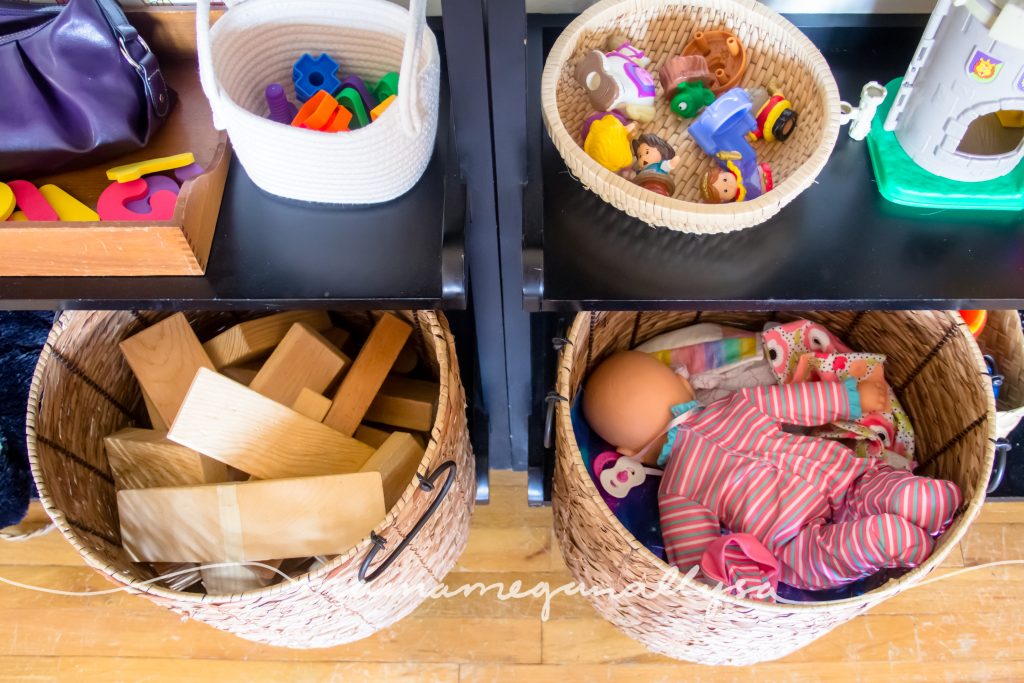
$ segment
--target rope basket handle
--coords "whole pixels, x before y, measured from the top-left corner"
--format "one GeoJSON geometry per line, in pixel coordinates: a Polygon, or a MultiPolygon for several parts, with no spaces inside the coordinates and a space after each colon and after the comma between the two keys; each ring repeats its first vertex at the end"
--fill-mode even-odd
{"type": "MultiPolygon", "coordinates": [[[[413,74],[414,67],[420,58],[421,44],[426,24],[427,0],[410,0],[408,11],[409,17],[400,69],[396,106],[400,115],[404,131],[408,137],[418,136],[422,130],[423,116],[418,105],[419,78],[401,76],[405,74],[413,74]]],[[[211,0],[197,0],[196,19],[197,53],[201,86],[211,104],[214,126],[220,131],[227,127],[220,118],[218,112],[222,96],[214,71],[210,38],[210,22],[211,0]]],[[[228,9],[241,4],[245,0],[224,0],[228,9]]]]}
{"type": "Polygon", "coordinates": [[[51,520],[42,525],[42,526],[23,532],[7,530],[0,530],[0,540],[10,542],[25,541],[45,535],[52,531],[56,527],[51,520]]]}

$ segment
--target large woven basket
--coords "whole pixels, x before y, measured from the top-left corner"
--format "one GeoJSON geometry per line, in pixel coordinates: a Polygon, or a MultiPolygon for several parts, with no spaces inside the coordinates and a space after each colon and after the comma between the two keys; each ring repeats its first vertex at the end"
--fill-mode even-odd
{"type": "MultiPolygon", "coordinates": [[[[617,597],[596,593],[588,596],[598,612],[624,633],[665,656],[707,664],[745,665],[780,658],[810,643],[842,623],[919,582],[954,549],[982,505],[994,455],[994,400],[981,354],[962,319],[954,312],[923,311],[919,312],[836,312],[799,314],[826,326],[852,347],[887,353],[886,376],[914,423],[919,474],[949,479],[959,484],[966,501],[949,530],[940,538],[931,557],[923,565],[861,596],[840,601],[799,604],[773,604],[732,597],[695,582],[677,592],[651,597],[668,566],[632,536],[603,502],[586,469],[571,426],[569,401],[557,403],[557,452],[553,496],[555,530],[565,562],[576,579],[587,587],[614,589],[615,593],[634,583],[648,588],[647,595],[627,594],[617,597]]],[[[560,358],[556,389],[560,395],[573,400],[588,372],[613,352],[631,348],[660,333],[701,321],[759,329],[766,320],[791,320],[798,314],[615,312],[578,314],[560,358]]]]}
{"type": "Polygon", "coordinates": [[[546,129],[571,173],[586,187],[617,208],[649,224],[694,233],[721,233],[754,226],[770,218],[812,183],[825,164],[835,144],[839,128],[839,92],[825,59],[805,35],[774,11],[755,0],[604,0],[587,9],[565,29],[550,51],[542,76],[541,101],[546,129]],[[751,57],[741,87],[767,86],[770,78],[778,80],[800,116],[796,132],[785,142],[757,143],[758,160],[772,165],[776,188],[753,200],[734,204],[699,204],[699,178],[713,163],[686,133],[687,123],[671,112],[659,82],[657,86],[657,114],[652,122],[639,125],[642,132],[660,135],[676,149],[681,161],[673,173],[676,187],[673,197],[664,197],[643,188],[599,165],[581,149],[579,134],[584,119],[594,111],[585,90],[574,78],[575,65],[588,50],[603,49],[610,34],[623,33],[652,60],[648,70],[654,75],[669,58],[677,56],[696,31],[723,29],[735,32],[751,57]]]}
{"type": "Polygon", "coordinates": [[[996,362],[997,370],[1004,378],[997,403],[998,410],[1010,410],[1024,406],[1024,333],[1019,312],[1015,310],[994,310],[988,312],[988,318],[984,329],[978,339],[978,344],[984,354],[991,355],[996,362]]]}
{"type": "MultiPolygon", "coordinates": [[[[147,596],[156,603],[246,639],[295,648],[325,647],[357,640],[386,627],[410,613],[455,564],[467,541],[475,487],[474,467],[465,414],[465,398],[450,330],[442,314],[421,311],[401,314],[411,325],[421,358],[440,382],[440,399],[431,438],[418,471],[426,477],[442,469],[432,492],[425,492],[412,480],[400,499],[374,531],[387,545],[380,551],[368,536],[347,552],[291,582],[230,596],[174,591],[146,581],[154,576],[147,566],[131,562],[121,545],[115,491],[102,441],[104,436],[124,427],[145,422],[139,388],[118,347],[118,342],[164,317],[167,313],[104,312],[70,312],[59,317],[42,351],[31,386],[27,420],[30,463],[41,501],[58,529],[90,565],[131,592],[147,596]],[[446,476],[454,478],[445,498],[397,559],[373,583],[359,584],[358,571],[368,552],[378,551],[369,571],[374,572],[397,548],[442,491],[446,476]]],[[[257,316],[228,313],[188,314],[201,339],[243,319],[257,316]]],[[[368,332],[375,318],[373,313],[340,314],[343,325],[352,332],[368,332]]]]}

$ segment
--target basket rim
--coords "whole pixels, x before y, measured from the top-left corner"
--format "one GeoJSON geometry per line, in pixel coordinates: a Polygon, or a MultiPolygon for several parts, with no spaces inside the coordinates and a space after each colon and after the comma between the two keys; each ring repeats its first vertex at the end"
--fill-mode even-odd
{"type": "MultiPolygon", "coordinates": [[[[960,541],[977,516],[986,498],[985,486],[978,486],[974,496],[966,506],[953,528],[946,531],[944,535],[955,532],[942,551],[935,552],[922,564],[903,575],[859,596],[838,600],[801,603],[776,603],[737,597],[698,581],[689,581],[688,586],[704,598],[718,600],[738,607],[778,614],[791,613],[798,610],[804,612],[827,612],[852,608],[868,609],[913,586],[943,562],[960,541]]],[[[602,498],[584,464],[571,420],[571,405],[574,397],[569,396],[569,386],[572,364],[569,354],[584,328],[584,322],[595,312],[585,311],[577,315],[566,337],[570,342],[560,352],[556,388],[560,395],[569,397],[569,401],[557,401],[557,415],[560,428],[565,428],[570,438],[570,466],[593,502],[597,503],[604,520],[611,532],[616,533],[628,543],[632,551],[652,566],[664,572],[672,568],[670,564],[655,555],[634,536],[617,518],[602,498]]],[[[986,448],[983,464],[984,471],[991,472],[995,454],[996,421],[994,417],[996,409],[991,383],[982,382],[988,409],[986,448]]],[[[977,344],[970,344],[971,358],[981,377],[986,375],[986,367],[977,344]]],[[[958,326],[960,334],[975,341],[966,323],[957,311],[946,311],[958,326]]]]}
{"type": "Polygon", "coordinates": [[[789,35],[792,40],[804,48],[809,58],[809,69],[823,91],[825,109],[829,114],[820,142],[808,159],[771,191],[753,200],[730,204],[706,204],[662,196],[644,189],[603,167],[585,153],[561,120],[557,104],[557,83],[562,64],[570,59],[578,38],[586,30],[621,12],[621,6],[643,7],[702,6],[708,0],[602,0],[581,13],[565,28],[552,47],[546,59],[541,80],[541,109],[545,127],[558,152],[567,165],[570,159],[583,171],[579,174],[570,172],[587,189],[597,194],[604,201],[654,227],[696,234],[725,233],[756,226],[769,219],[813,183],[829,159],[838,139],[840,124],[840,98],[838,86],[825,58],[805,34],[774,10],[755,0],[716,0],[717,4],[731,4],[737,10],[774,25],[789,35]],[[643,216],[631,212],[605,195],[623,195],[644,207],[643,216]],[[697,229],[691,224],[702,218],[713,220],[697,229]],[[681,222],[676,224],[664,216],[677,216],[681,222]]]}
{"type": "MultiPolygon", "coordinates": [[[[182,603],[233,603],[270,597],[299,589],[307,582],[330,573],[349,561],[372,544],[370,533],[382,534],[384,530],[396,524],[401,514],[410,503],[414,491],[418,490],[416,476],[411,480],[396,503],[370,532],[347,551],[315,569],[270,586],[238,593],[220,594],[197,593],[170,589],[159,585],[155,582],[147,583],[121,570],[112,567],[97,553],[82,543],[77,532],[69,525],[63,512],[54,503],[42,474],[37,445],[35,425],[39,404],[42,377],[50,361],[55,343],[65,330],[68,318],[77,311],[64,311],[54,323],[37,361],[30,386],[26,420],[26,440],[30,468],[39,496],[40,502],[55,526],[89,566],[101,572],[129,590],[182,603]]],[[[418,465],[417,474],[427,474],[426,469],[439,449],[437,432],[444,425],[448,415],[449,386],[448,375],[454,359],[450,358],[447,340],[451,334],[447,324],[435,311],[418,310],[409,312],[415,319],[422,315],[429,323],[429,334],[424,335],[432,340],[434,351],[437,355],[440,393],[430,440],[418,465]]]]}

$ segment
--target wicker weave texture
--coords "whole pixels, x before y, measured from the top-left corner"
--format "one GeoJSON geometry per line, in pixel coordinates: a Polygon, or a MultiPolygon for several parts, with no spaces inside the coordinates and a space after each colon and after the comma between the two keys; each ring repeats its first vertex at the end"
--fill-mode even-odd
{"type": "MultiPolygon", "coordinates": [[[[443,314],[419,311],[399,314],[414,326],[413,336],[420,355],[440,383],[439,405],[429,444],[418,471],[425,476],[450,459],[457,464],[456,478],[445,500],[396,562],[372,584],[360,584],[356,572],[371,546],[369,537],[313,572],[266,588],[228,597],[175,591],[157,585],[140,583],[153,577],[147,565],[133,563],[121,547],[115,491],[102,441],[105,436],[126,426],[147,424],[137,384],[118,347],[118,342],[165,317],[167,313],[106,312],[72,312],[59,317],[42,351],[30,391],[27,422],[29,460],[42,503],[58,529],[91,566],[134,593],[141,594],[170,609],[250,640],[294,648],[326,647],[364,638],[409,614],[454,565],[467,541],[475,491],[474,459],[469,441],[465,402],[452,335],[443,314]],[[353,588],[370,588],[356,595],[353,588]]],[[[437,494],[422,491],[413,481],[374,531],[387,542],[371,568],[378,566],[411,530],[437,494]]],[[[189,313],[191,323],[202,339],[254,315],[229,313],[189,313]]],[[[341,323],[350,331],[368,333],[376,317],[375,313],[340,314],[341,323]]]]}
{"type": "Polygon", "coordinates": [[[770,218],[812,183],[825,164],[835,144],[839,128],[839,92],[828,65],[809,39],[784,18],[755,0],[605,0],[586,10],[566,28],[549,53],[542,77],[542,113],[548,133],[572,174],[586,187],[617,208],[649,224],[694,233],[719,233],[754,226],[770,218]],[[672,175],[677,185],[673,197],[661,197],[600,166],[583,151],[579,137],[582,121],[593,112],[586,90],[575,81],[574,70],[581,57],[592,49],[603,49],[610,34],[623,33],[652,60],[648,70],[654,75],[667,60],[678,55],[696,31],[726,29],[737,35],[751,57],[741,87],[766,86],[775,77],[801,117],[796,131],[787,142],[757,143],[758,160],[772,165],[776,188],[754,200],[734,204],[712,205],[699,203],[699,178],[713,163],[685,132],[689,123],[671,112],[659,81],[655,120],[639,127],[641,132],[658,134],[676,149],[681,161],[672,175]]]}
{"type": "Polygon", "coordinates": [[[978,339],[979,346],[984,354],[990,355],[995,359],[998,371],[1004,378],[997,407],[1001,410],[1011,410],[1024,406],[1024,333],[1019,312],[1015,310],[994,310],[988,312],[988,318],[984,329],[978,339]]]}
{"type": "MultiPolygon", "coordinates": [[[[952,526],[937,543],[934,553],[923,565],[857,598],[825,603],[771,604],[730,597],[698,583],[658,598],[635,594],[627,597],[589,596],[597,611],[619,629],[659,654],[706,664],[747,665],[780,658],[812,642],[840,624],[920,581],[954,549],[982,505],[993,461],[994,402],[981,355],[965,324],[955,312],[918,311],[914,312],[824,312],[799,314],[826,326],[854,348],[887,353],[886,375],[914,423],[920,467],[918,473],[956,481],[966,499],[952,526]]],[[[554,524],[562,555],[575,578],[586,586],[621,590],[634,583],[653,591],[668,567],[627,532],[602,500],[583,463],[571,425],[569,402],[557,403],[556,459],[553,496],[554,524]]],[[[788,321],[798,314],[667,312],[578,313],[560,358],[556,391],[564,397],[575,398],[586,374],[611,353],[631,348],[662,332],[700,322],[713,322],[759,330],[767,320],[788,321]]]]}

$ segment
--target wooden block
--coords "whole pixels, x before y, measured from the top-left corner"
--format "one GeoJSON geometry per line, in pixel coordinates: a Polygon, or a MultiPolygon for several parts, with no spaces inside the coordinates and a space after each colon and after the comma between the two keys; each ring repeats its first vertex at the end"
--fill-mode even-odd
{"type": "Polygon", "coordinates": [[[357,428],[354,434],[354,438],[374,448],[379,448],[393,433],[364,423],[357,428]]]}
{"type": "Polygon", "coordinates": [[[324,392],[328,386],[351,361],[311,327],[298,321],[289,330],[249,385],[251,389],[284,405],[291,406],[298,398],[301,391],[306,388],[317,394],[324,392]]]}
{"type": "Polygon", "coordinates": [[[143,390],[151,401],[162,422],[168,425],[172,423],[193,379],[200,368],[213,369],[213,365],[183,314],[177,313],[121,342],[120,348],[143,390]]]}
{"type": "MultiPolygon", "coordinates": [[[[275,402],[211,370],[200,369],[168,434],[170,440],[198,451],[261,479],[323,475],[358,471],[374,451],[370,447],[275,402]]],[[[259,557],[288,557],[269,553],[259,557]]]]}
{"type": "Polygon", "coordinates": [[[217,369],[253,360],[278,345],[295,322],[304,322],[314,329],[323,330],[331,326],[329,315],[324,311],[288,311],[244,322],[232,327],[202,345],[217,369]]]}
{"type": "Polygon", "coordinates": [[[395,432],[379,447],[363,467],[361,471],[366,472],[375,471],[381,474],[384,491],[384,498],[386,509],[390,509],[400,498],[403,492],[415,476],[424,451],[409,433],[395,432]]]}
{"type": "Polygon", "coordinates": [[[399,374],[406,374],[413,371],[416,367],[419,359],[415,349],[412,343],[406,343],[392,367],[392,372],[399,374]]]}
{"type": "Polygon", "coordinates": [[[365,414],[365,420],[411,430],[428,432],[432,429],[439,397],[439,383],[412,379],[392,374],[383,383],[376,397],[365,414]]]}
{"type": "Polygon", "coordinates": [[[308,388],[303,388],[291,406],[293,410],[311,419],[321,422],[330,408],[332,402],[326,397],[308,388]]]}
{"type": "Polygon", "coordinates": [[[228,366],[220,369],[220,373],[238,383],[249,386],[258,373],[258,369],[244,365],[240,366],[228,366]]]}
{"type": "Polygon", "coordinates": [[[408,324],[393,315],[385,313],[378,321],[335,394],[331,408],[324,420],[325,424],[348,436],[354,433],[413,329],[408,324]]]}
{"type": "Polygon", "coordinates": [[[197,486],[120,491],[117,495],[122,540],[127,551],[138,561],[181,562],[222,562],[254,560],[270,557],[298,557],[345,552],[362,539],[383,519],[385,512],[381,475],[376,471],[350,474],[197,486]]]}
{"type": "Polygon", "coordinates": [[[145,390],[140,387],[142,398],[153,429],[166,432],[170,425],[165,422],[157,410],[155,405],[147,394],[145,390]]]}
{"type": "Polygon", "coordinates": [[[224,482],[230,479],[225,464],[166,439],[167,433],[162,431],[128,428],[104,438],[105,448],[117,488],[122,489],[132,489],[171,486],[182,486],[224,482]]]}
{"type": "Polygon", "coordinates": [[[321,331],[323,337],[337,349],[341,352],[350,340],[351,334],[347,330],[336,327],[331,327],[321,331]]]}
{"type": "MultiPolygon", "coordinates": [[[[260,566],[239,564],[233,565],[210,567],[204,567],[201,571],[202,580],[207,594],[224,595],[231,595],[261,588],[273,583],[280,576],[275,572],[260,566]]],[[[275,568],[280,567],[282,560],[262,560],[261,563],[275,568]]]]}

